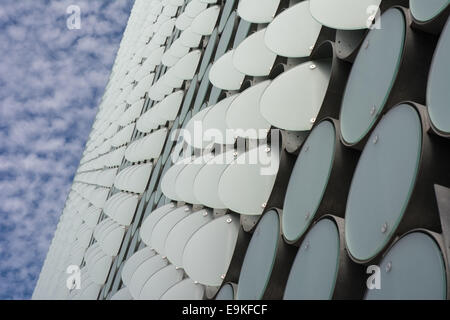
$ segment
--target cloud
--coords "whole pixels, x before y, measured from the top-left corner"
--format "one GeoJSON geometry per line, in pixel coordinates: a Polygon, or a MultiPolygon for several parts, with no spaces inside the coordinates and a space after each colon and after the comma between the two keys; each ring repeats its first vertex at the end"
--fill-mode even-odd
{"type": "Polygon", "coordinates": [[[132,0],[62,1],[36,0],[3,0],[0,9],[0,57],[0,148],[0,299],[30,299],[68,193],[104,89],[131,9],[132,0]],[[66,8],[73,4],[81,7],[81,30],[68,30],[66,26],[66,8]]]}

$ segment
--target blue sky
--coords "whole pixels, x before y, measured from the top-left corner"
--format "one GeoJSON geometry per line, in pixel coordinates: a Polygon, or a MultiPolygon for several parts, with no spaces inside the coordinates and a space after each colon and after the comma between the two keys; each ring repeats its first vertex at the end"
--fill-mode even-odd
{"type": "Polygon", "coordinates": [[[80,1],[2,0],[0,7],[0,299],[26,299],[30,298],[68,193],[103,92],[134,0],[84,0],[80,1]],[[81,30],[69,30],[66,25],[66,8],[70,5],[78,5],[81,9],[81,30]]]}

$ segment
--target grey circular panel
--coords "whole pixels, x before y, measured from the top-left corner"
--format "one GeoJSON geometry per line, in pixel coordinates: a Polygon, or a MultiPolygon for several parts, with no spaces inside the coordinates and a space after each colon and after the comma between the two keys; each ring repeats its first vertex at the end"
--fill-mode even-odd
{"type": "Polygon", "coordinates": [[[410,0],[410,9],[413,17],[419,21],[424,22],[431,20],[437,16],[449,5],[450,1],[448,0],[430,0],[426,1],[422,0],[410,0]]]}
{"type": "Polygon", "coordinates": [[[304,144],[298,157],[290,178],[284,202],[282,224],[283,233],[286,239],[290,241],[295,241],[299,239],[313,220],[321,201],[326,188],[331,171],[334,157],[335,141],[336,133],[333,124],[329,121],[324,121],[315,127],[304,144]]]}
{"type": "Polygon", "coordinates": [[[427,104],[430,117],[433,124],[437,129],[446,133],[450,133],[450,92],[449,88],[450,78],[450,65],[449,61],[450,51],[450,23],[447,24],[442,33],[436,50],[434,56],[429,77],[427,92],[427,104]]]}
{"type": "Polygon", "coordinates": [[[367,134],[384,108],[397,74],[401,61],[405,38],[405,19],[402,12],[397,9],[390,9],[382,15],[381,20],[382,28],[371,30],[364,41],[355,61],[349,77],[342,104],[340,117],[341,123],[342,136],[347,143],[357,143],[367,134]]]}
{"type": "Polygon", "coordinates": [[[271,275],[272,269],[275,259],[278,246],[279,234],[279,220],[277,212],[272,210],[264,214],[255,230],[246,252],[241,271],[238,284],[237,297],[238,300],[258,300],[262,298],[271,275]]]}
{"type": "Polygon", "coordinates": [[[321,299],[319,300],[331,299],[334,291],[339,263],[339,254],[340,250],[339,235],[337,228],[334,222],[328,219],[322,219],[307,234],[300,247],[291,269],[285,291],[284,295],[284,299],[289,300],[306,300],[321,299]]]}
{"type": "Polygon", "coordinates": [[[372,134],[362,153],[353,177],[347,202],[345,235],[347,247],[352,256],[361,261],[370,259],[379,253],[392,236],[402,218],[414,187],[420,159],[421,151],[422,128],[418,114],[414,108],[408,105],[399,105],[386,114],[372,134]]]}
{"type": "Polygon", "coordinates": [[[217,294],[215,299],[218,300],[234,300],[234,289],[232,285],[228,283],[223,285],[217,294]]]}
{"type": "Polygon", "coordinates": [[[381,262],[380,267],[381,278],[380,279],[380,289],[367,290],[365,299],[372,300],[395,300],[399,299],[404,300],[443,300],[447,298],[446,281],[446,273],[442,253],[434,240],[429,236],[424,233],[419,232],[415,232],[407,235],[400,239],[388,252],[381,262]]]}

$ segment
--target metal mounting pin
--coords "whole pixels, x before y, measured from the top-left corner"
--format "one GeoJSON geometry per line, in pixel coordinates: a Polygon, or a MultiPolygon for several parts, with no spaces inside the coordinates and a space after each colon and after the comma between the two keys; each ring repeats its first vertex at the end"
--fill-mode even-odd
{"type": "Polygon", "coordinates": [[[386,266],[385,270],[387,273],[391,271],[392,267],[392,262],[389,261],[386,266]]]}
{"type": "Polygon", "coordinates": [[[378,135],[375,135],[373,140],[373,144],[377,144],[377,143],[379,139],[378,135]]]}
{"type": "Polygon", "coordinates": [[[386,231],[388,230],[388,223],[386,222],[382,225],[381,230],[381,231],[383,234],[387,232],[386,231]]]}

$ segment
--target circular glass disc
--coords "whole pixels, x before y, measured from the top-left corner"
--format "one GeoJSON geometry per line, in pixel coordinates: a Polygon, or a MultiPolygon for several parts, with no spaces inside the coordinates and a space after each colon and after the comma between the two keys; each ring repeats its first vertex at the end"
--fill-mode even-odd
{"type": "Polygon", "coordinates": [[[175,76],[181,79],[186,80],[190,80],[193,78],[201,57],[201,50],[194,50],[183,57],[175,64],[171,70],[175,76]]]}
{"type": "Polygon", "coordinates": [[[239,220],[230,215],[225,215],[215,219],[202,227],[191,237],[185,247],[183,255],[183,266],[186,272],[191,279],[205,285],[212,286],[220,286],[222,282],[222,278],[227,272],[235,247],[240,227],[239,220]]]}
{"type": "Polygon", "coordinates": [[[311,15],[309,7],[309,1],[304,1],[293,6],[277,15],[273,21],[269,25],[265,34],[265,43],[269,49],[279,55],[289,57],[305,57],[311,55],[311,49],[315,44],[319,35],[322,26],[311,15]]]}
{"type": "Polygon", "coordinates": [[[170,231],[167,237],[165,246],[166,246],[165,252],[168,258],[171,263],[178,267],[182,267],[183,252],[186,244],[192,235],[204,225],[212,221],[212,215],[207,213],[209,212],[205,209],[193,213],[187,216],[173,227],[170,231]]]}
{"type": "Polygon", "coordinates": [[[186,30],[192,24],[193,18],[190,17],[185,13],[184,12],[180,15],[179,15],[177,19],[175,24],[176,28],[182,31],[186,30]]]}
{"type": "Polygon", "coordinates": [[[380,289],[375,289],[367,290],[365,299],[372,300],[394,300],[398,299],[405,300],[445,300],[447,296],[446,283],[446,275],[445,266],[442,253],[434,240],[429,236],[421,232],[415,232],[407,235],[402,238],[391,248],[383,259],[380,265],[380,289]]]}
{"type": "Polygon", "coordinates": [[[427,100],[428,110],[432,123],[437,129],[446,133],[450,133],[450,92],[448,84],[450,83],[450,65],[448,58],[450,55],[450,23],[447,24],[442,33],[436,50],[434,56],[429,77],[427,92],[427,100]]]}
{"type": "Polygon", "coordinates": [[[242,214],[255,215],[260,215],[263,211],[274,185],[279,165],[279,154],[272,155],[265,150],[269,149],[265,145],[253,149],[237,157],[235,161],[230,164],[221,176],[219,184],[219,196],[223,203],[229,208],[234,211],[242,214]]]}
{"type": "Polygon", "coordinates": [[[299,239],[313,220],[317,209],[319,206],[326,188],[331,171],[334,159],[335,141],[336,133],[333,124],[329,121],[323,121],[312,131],[303,146],[298,157],[290,178],[285,198],[283,210],[282,225],[283,233],[286,239],[290,241],[295,241],[299,239]]]}
{"type": "Polygon", "coordinates": [[[227,127],[225,120],[227,112],[231,104],[239,95],[235,94],[228,97],[220,101],[215,105],[211,106],[211,110],[206,114],[203,120],[203,146],[205,146],[212,142],[212,141],[218,144],[228,144],[226,145],[234,144],[235,140],[234,136],[227,127]]]}
{"type": "Polygon", "coordinates": [[[193,21],[191,25],[192,31],[196,33],[201,35],[206,36],[211,34],[216,24],[220,11],[220,6],[212,6],[199,14],[193,21]]]}
{"type": "Polygon", "coordinates": [[[209,73],[209,78],[212,84],[216,87],[226,90],[239,90],[244,79],[245,75],[236,69],[233,64],[233,56],[234,50],[231,50],[219,58],[212,66],[209,73]]]}
{"type": "Polygon", "coordinates": [[[204,286],[199,284],[195,284],[191,279],[184,279],[173,286],[168,290],[164,294],[161,298],[161,300],[202,300],[205,292],[204,286]]]}
{"type": "Polygon", "coordinates": [[[416,0],[410,0],[410,9],[412,14],[414,18],[421,22],[426,22],[433,19],[446,9],[450,2],[449,0],[434,0],[430,1],[416,0]]]}
{"type": "Polygon", "coordinates": [[[240,0],[238,6],[237,11],[240,17],[250,22],[257,23],[268,23],[272,21],[280,4],[280,0],[240,0]]]}
{"type": "Polygon", "coordinates": [[[299,249],[291,269],[283,298],[287,300],[322,300],[331,299],[333,295],[339,264],[339,258],[340,246],[338,230],[335,223],[329,219],[322,219],[308,232],[299,249]]]}
{"type": "Polygon", "coordinates": [[[219,192],[218,187],[221,176],[230,163],[234,160],[234,150],[221,154],[210,160],[198,173],[194,182],[194,193],[197,199],[203,204],[209,207],[219,209],[225,209],[226,207],[219,197],[219,192]]]}
{"type": "Polygon", "coordinates": [[[190,209],[187,207],[181,207],[170,212],[163,216],[155,225],[152,231],[151,238],[151,247],[162,256],[166,256],[165,247],[166,249],[166,240],[170,232],[175,225],[190,214],[190,209]]]}
{"type": "Polygon", "coordinates": [[[250,35],[234,50],[233,59],[233,65],[238,71],[251,76],[265,76],[269,75],[277,55],[267,47],[264,41],[266,30],[265,28],[250,35]]]}
{"type": "Polygon", "coordinates": [[[145,283],[143,287],[139,296],[139,300],[155,300],[160,299],[163,294],[171,287],[182,280],[183,276],[183,271],[175,268],[176,267],[172,265],[168,265],[157,272],[150,277],[145,283]]]}
{"type": "Polygon", "coordinates": [[[405,19],[402,12],[397,9],[390,9],[381,16],[382,29],[372,29],[364,41],[353,65],[347,84],[343,98],[340,116],[342,136],[347,143],[356,143],[363,139],[373,125],[383,109],[395,80],[401,61],[405,38],[405,19]]]}
{"type": "Polygon", "coordinates": [[[154,227],[163,216],[176,209],[175,208],[175,204],[171,203],[164,206],[158,208],[152,212],[150,214],[143,222],[140,229],[140,236],[143,242],[149,246],[150,246],[151,242],[151,238],[153,231],[154,227]]]}
{"type": "Polygon", "coordinates": [[[255,230],[248,247],[245,256],[241,270],[238,284],[237,297],[238,300],[259,300],[262,298],[270,278],[278,247],[279,233],[279,219],[276,211],[272,210],[264,214],[255,230]]]}
{"type": "Polygon", "coordinates": [[[271,82],[270,80],[267,80],[250,87],[242,92],[231,104],[227,111],[225,119],[228,127],[234,130],[236,135],[246,138],[246,137],[254,139],[261,139],[267,136],[268,130],[270,129],[270,125],[261,114],[259,104],[262,95],[271,82]]]}
{"type": "Polygon", "coordinates": [[[184,96],[184,92],[183,90],[179,90],[169,95],[163,100],[158,104],[158,108],[157,110],[158,116],[167,121],[171,121],[175,120],[176,116],[177,115],[182,102],[184,96]]]}
{"type": "Polygon", "coordinates": [[[121,276],[124,284],[128,286],[131,280],[132,275],[141,264],[156,254],[154,250],[153,250],[148,247],[138,251],[132,255],[129,259],[127,259],[122,270],[121,276]]]}
{"type": "Polygon", "coordinates": [[[180,199],[176,191],[176,180],[179,174],[187,164],[187,161],[183,160],[180,160],[179,162],[175,164],[162,176],[162,180],[160,185],[161,189],[165,196],[173,200],[180,201],[183,199],[180,199]]]}
{"type": "Polygon", "coordinates": [[[181,43],[186,46],[191,48],[198,47],[200,43],[202,36],[199,34],[193,32],[191,28],[192,27],[187,27],[181,34],[179,38],[181,43]]]}
{"type": "Polygon", "coordinates": [[[350,0],[310,0],[310,10],[315,19],[325,26],[336,29],[350,30],[355,29],[364,29],[370,27],[372,21],[370,17],[377,13],[381,0],[356,0],[358,1],[350,0]]]}
{"type": "Polygon", "coordinates": [[[166,266],[168,265],[167,260],[163,259],[160,255],[156,255],[151,257],[145,261],[141,264],[139,266],[133,274],[130,282],[129,289],[131,294],[134,299],[138,299],[145,284],[151,277],[154,274],[166,266]]]}
{"type": "Polygon", "coordinates": [[[283,73],[271,82],[263,94],[260,101],[260,109],[263,116],[269,123],[281,129],[301,131],[310,130],[314,123],[316,117],[319,112],[328,87],[331,71],[331,60],[321,60],[317,61],[303,63],[283,73]]]}
{"type": "Polygon", "coordinates": [[[414,187],[421,154],[422,129],[420,119],[415,109],[409,105],[404,104],[394,108],[384,116],[372,134],[362,153],[354,174],[349,193],[345,217],[345,232],[347,248],[353,257],[362,261],[367,260],[375,256],[382,250],[393,234],[402,218],[414,187]]]}
{"type": "Polygon", "coordinates": [[[176,178],[175,183],[175,191],[180,199],[185,202],[193,204],[200,204],[200,201],[196,197],[194,193],[194,182],[198,173],[205,165],[206,158],[200,157],[192,162],[185,166],[179,173],[176,178]]]}
{"type": "Polygon", "coordinates": [[[232,285],[227,283],[223,285],[217,294],[215,299],[218,300],[234,300],[234,290],[232,285]]]}

